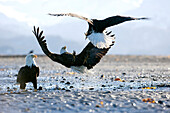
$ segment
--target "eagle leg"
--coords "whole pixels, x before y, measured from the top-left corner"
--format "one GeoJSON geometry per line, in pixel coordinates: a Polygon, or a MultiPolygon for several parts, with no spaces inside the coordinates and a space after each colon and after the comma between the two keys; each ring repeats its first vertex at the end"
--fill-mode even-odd
{"type": "Polygon", "coordinates": [[[35,89],[37,89],[37,80],[35,79],[36,80],[32,81],[34,88],[35,89]]]}
{"type": "Polygon", "coordinates": [[[26,85],[25,83],[20,83],[20,89],[25,89],[26,85]]]}

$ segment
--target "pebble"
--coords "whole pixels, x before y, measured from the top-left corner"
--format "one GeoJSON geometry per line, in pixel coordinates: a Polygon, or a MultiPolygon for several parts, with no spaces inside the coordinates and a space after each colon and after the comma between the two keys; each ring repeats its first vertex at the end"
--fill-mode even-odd
{"type": "Polygon", "coordinates": [[[104,94],[112,93],[110,92],[112,91],[108,91],[104,92],[104,94]]]}
{"type": "Polygon", "coordinates": [[[64,83],[66,81],[60,81],[60,83],[64,83]]]}
{"type": "Polygon", "coordinates": [[[98,108],[101,106],[99,105],[94,106],[98,108]]]}
{"type": "Polygon", "coordinates": [[[134,80],[130,80],[130,82],[134,82],[134,80]]]}
{"type": "Polygon", "coordinates": [[[38,90],[42,90],[42,87],[40,85],[38,90]]]}
{"type": "Polygon", "coordinates": [[[70,89],[75,87],[71,86],[70,85],[70,89]]]}
{"type": "Polygon", "coordinates": [[[106,87],[106,85],[102,85],[101,87],[106,87]]]}
{"type": "MultiPolygon", "coordinates": [[[[90,112],[88,111],[97,112],[134,112],[138,113],[139,112],[169,112],[170,105],[169,104],[169,93],[167,89],[169,88],[168,80],[170,73],[169,71],[162,72],[170,66],[170,64],[164,62],[164,64],[158,63],[153,63],[148,62],[144,64],[143,62],[135,62],[137,61],[130,62],[131,60],[127,63],[121,62],[112,63],[112,59],[107,65],[102,65],[102,60],[99,64],[98,67],[94,68],[94,74],[77,74],[68,76],[67,73],[62,74],[63,70],[68,70],[55,63],[50,67],[48,63],[43,63],[49,61],[44,59],[42,63],[37,62],[41,67],[46,66],[42,69],[46,70],[47,68],[51,71],[49,75],[49,71],[42,71],[38,79],[38,85],[40,90],[43,86],[42,91],[33,92],[29,90],[32,85],[33,84],[27,85],[26,89],[29,89],[25,92],[17,93],[19,86],[14,84],[16,81],[16,75],[11,78],[7,77],[8,73],[4,74],[0,72],[0,96],[1,96],[0,100],[2,108],[8,108],[9,112],[19,112],[24,111],[25,108],[29,112],[90,112]],[[145,98],[152,98],[155,100],[157,100],[155,104],[141,101],[141,100],[145,98]],[[159,87],[156,89],[150,89],[142,90],[142,87],[152,87],[159,87]],[[114,78],[118,77],[119,75],[122,80],[122,82],[118,81],[119,82],[114,81],[114,78]],[[52,72],[54,70],[61,73],[60,75],[57,75],[52,72]],[[154,72],[150,72],[150,67],[154,68],[154,72]],[[7,92],[7,88],[12,89],[11,92],[7,92]],[[122,83],[124,78],[127,82],[122,83]],[[141,78],[141,76],[146,76],[145,78],[141,78]],[[18,88],[14,91],[14,87],[18,88]],[[141,73],[140,76],[136,74],[141,73]],[[53,79],[47,79],[51,77],[53,79]],[[156,79],[159,81],[154,81],[156,79]],[[53,65],[57,65],[57,67],[53,65]],[[156,76],[149,76],[154,75],[156,76]]],[[[7,111],[1,108],[2,112],[6,112],[7,111]]],[[[123,59],[125,58],[120,58],[120,62],[123,59]]],[[[17,64],[15,62],[14,66],[17,64]]],[[[47,57],[43,57],[47,59],[47,57]]],[[[11,73],[14,75],[15,73],[11,73]]]]}
{"type": "Polygon", "coordinates": [[[67,79],[63,78],[64,81],[67,79]]]}
{"type": "Polygon", "coordinates": [[[114,80],[113,76],[112,78],[109,79],[113,82],[114,80]]]}
{"type": "Polygon", "coordinates": [[[67,92],[71,92],[71,90],[67,89],[68,90],[64,90],[67,92]]]}
{"type": "Polygon", "coordinates": [[[104,78],[104,75],[101,75],[100,79],[104,78]]]}
{"type": "Polygon", "coordinates": [[[155,78],[153,78],[153,81],[157,81],[157,79],[155,78]]]}
{"type": "Polygon", "coordinates": [[[65,84],[70,85],[70,82],[66,82],[65,84]]]}
{"type": "Polygon", "coordinates": [[[166,105],[167,108],[170,108],[170,105],[166,105]]]}
{"type": "Polygon", "coordinates": [[[123,74],[122,72],[122,75],[126,75],[125,71],[123,74]]]}
{"type": "Polygon", "coordinates": [[[89,88],[89,90],[94,90],[94,88],[89,88]]]}
{"type": "Polygon", "coordinates": [[[160,104],[164,104],[162,103],[164,102],[159,100],[158,103],[160,104]]]}

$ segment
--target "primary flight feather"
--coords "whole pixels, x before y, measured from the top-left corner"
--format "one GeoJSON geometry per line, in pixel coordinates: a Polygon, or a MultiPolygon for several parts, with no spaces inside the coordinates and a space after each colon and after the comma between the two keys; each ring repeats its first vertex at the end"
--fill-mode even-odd
{"type": "Polygon", "coordinates": [[[89,19],[85,17],[72,13],[67,13],[51,14],[49,12],[49,15],[54,16],[67,16],[76,17],[80,19],[82,19],[88,22],[89,28],[86,34],[85,34],[86,36],[94,46],[101,49],[105,48],[109,48],[110,46],[111,44],[112,46],[112,42],[114,39],[115,38],[108,35],[104,32],[105,29],[112,26],[125,22],[125,21],[138,20],[149,19],[144,17],[140,18],[137,18],[125,16],[121,16],[117,15],[118,16],[112,16],[102,20],[93,19],[89,19]]]}

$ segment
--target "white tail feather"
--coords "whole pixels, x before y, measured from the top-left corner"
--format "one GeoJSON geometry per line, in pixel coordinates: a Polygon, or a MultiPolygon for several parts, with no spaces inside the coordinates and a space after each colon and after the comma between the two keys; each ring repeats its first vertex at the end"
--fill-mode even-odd
{"type": "Polygon", "coordinates": [[[94,46],[101,49],[105,48],[109,48],[112,44],[112,42],[116,39],[114,37],[110,35],[106,35],[106,33],[91,33],[91,34],[87,36],[87,37],[94,46]]]}

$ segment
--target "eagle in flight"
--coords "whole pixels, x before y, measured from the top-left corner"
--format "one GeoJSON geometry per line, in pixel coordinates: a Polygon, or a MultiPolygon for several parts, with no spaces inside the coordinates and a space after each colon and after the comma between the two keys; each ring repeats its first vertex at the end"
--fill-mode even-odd
{"type": "Polygon", "coordinates": [[[82,52],[76,55],[76,53],[75,52],[71,53],[67,52],[66,47],[62,47],[60,51],[60,54],[58,54],[50,52],[47,46],[46,39],[45,41],[45,36],[43,36],[43,31],[39,31],[39,26],[36,30],[35,25],[34,28],[33,32],[37,40],[43,51],[50,59],[63,65],[67,67],[72,69],[77,72],[83,73],[87,71],[87,69],[90,69],[94,67],[92,66],[95,66],[108,51],[111,47],[113,44],[114,46],[114,41],[112,41],[112,43],[109,48],[106,48],[100,49],[96,47],[90,42],[87,45],[82,51],[82,52]]]}
{"type": "Polygon", "coordinates": [[[92,68],[95,66],[108,51],[114,44],[115,43],[114,38],[115,40],[114,34],[111,34],[111,30],[110,32],[105,31],[106,28],[112,26],[119,24],[126,21],[135,20],[148,19],[146,18],[137,18],[121,16],[114,16],[107,18],[103,20],[91,19],[91,20],[85,17],[77,15],[78,14],[68,13],[62,14],[64,13],[60,14],[50,14],[48,15],[57,16],[66,16],[77,17],[84,20],[88,22],[89,26],[89,28],[86,34],[85,34],[87,39],[88,38],[90,41],[84,49],[78,54],[77,55],[75,51],[72,53],[67,52],[66,47],[62,47],[60,51],[60,54],[53,53],[49,51],[45,38],[45,36],[43,36],[43,31],[39,31],[39,27],[37,28],[34,27],[33,32],[36,38],[44,53],[52,60],[61,64],[78,72],[83,73],[92,68]]]}
{"type": "MultiPolygon", "coordinates": [[[[66,13],[54,14],[50,14],[49,12],[49,15],[54,16],[67,16],[76,17],[80,19],[82,19],[88,22],[89,28],[87,32],[85,34],[86,36],[94,46],[101,49],[105,48],[109,48],[112,43],[112,42],[114,39],[115,38],[110,35],[106,35],[109,33],[106,32],[105,31],[106,28],[119,24],[126,21],[136,20],[149,19],[144,17],[142,18],[136,18],[132,17],[120,16],[119,15],[106,18],[106,19],[101,20],[93,19],[89,19],[85,17],[75,14],[71,13],[66,13]]],[[[112,32],[108,32],[110,33],[112,32]]]]}

